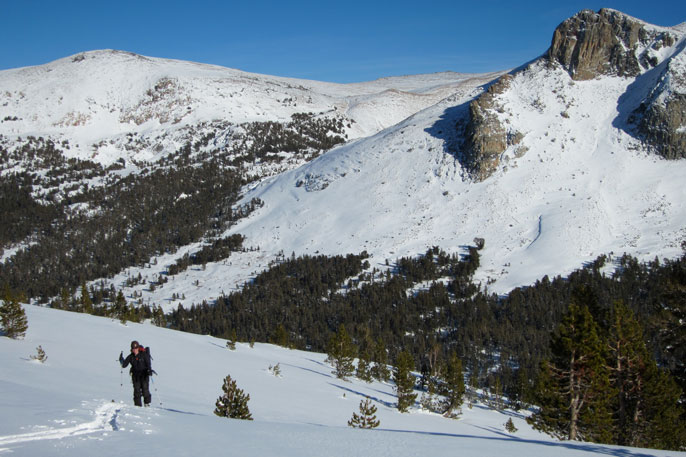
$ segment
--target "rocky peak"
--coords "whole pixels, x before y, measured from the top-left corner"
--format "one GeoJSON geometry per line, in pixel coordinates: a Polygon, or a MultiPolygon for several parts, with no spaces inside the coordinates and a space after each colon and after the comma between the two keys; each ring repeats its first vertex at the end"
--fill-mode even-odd
{"type": "Polygon", "coordinates": [[[645,27],[645,23],[617,11],[609,9],[602,9],[597,13],[590,10],[584,10],[560,24],[554,33],[551,45],[546,55],[548,61],[560,63],[576,81],[591,79],[599,75],[610,75],[634,77],[640,74],[642,70],[657,65],[658,61],[645,50],[649,47],[672,46],[675,38],[669,33],[661,33],[645,27]]]}

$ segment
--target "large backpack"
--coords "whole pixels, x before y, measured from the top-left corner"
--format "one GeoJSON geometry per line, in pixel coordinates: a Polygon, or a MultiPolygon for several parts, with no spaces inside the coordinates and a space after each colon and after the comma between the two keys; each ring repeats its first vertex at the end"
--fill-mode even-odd
{"type": "Polygon", "coordinates": [[[146,347],[142,345],[139,344],[139,349],[140,347],[141,351],[146,359],[149,368],[152,373],[157,374],[152,368],[152,361],[153,359],[151,355],[150,347],[146,347]]]}

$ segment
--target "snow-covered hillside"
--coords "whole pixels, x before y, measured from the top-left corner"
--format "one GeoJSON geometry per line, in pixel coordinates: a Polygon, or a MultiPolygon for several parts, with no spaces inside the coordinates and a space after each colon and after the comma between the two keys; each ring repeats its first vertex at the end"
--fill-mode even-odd
{"type": "Polygon", "coordinates": [[[173,152],[189,140],[188,129],[201,123],[222,122],[285,121],[296,113],[308,113],[345,119],[350,139],[373,134],[446,97],[466,80],[478,77],[483,83],[499,74],[475,75],[448,73],[382,79],[368,83],[338,84],[259,75],[211,65],[147,57],[121,51],[103,50],[82,53],[43,65],[0,72],[0,134],[10,141],[31,136],[50,138],[56,143],[69,142],[68,156],[92,159],[107,165],[119,159],[153,160],[173,152]],[[141,139],[135,150],[130,147],[129,138],[132,134],[141,139]]]}
{"type": "Polygon", "coordinates": [[[460,92],[374,136],[335,149],[311,163],[271,180],[248,194],[247,198],[260,197],[266,206],[234,229],[265,252],[334,253],[369,251],[377,265],[398,256],[415,255],[433,244],[455,253],[478,236],[487,241],[478,278],[493,291],[505,292],[516,286],[529,284],[546,275],[565,274],[602,254],[631,254],[644,260],[679,255],[686,240],[686,190],[683,185],[686,168],[685,160],[667,161],[649,153],[628,127],[628,118],[647,95],[668,62],[676,66],[685,59],[683,34],[674,45],[659,52],[660,65],[638,78],[602,76],[586,81],[574,81],[566,71],[540,60],[514,75],[507,90],[498,96],[500,122],[523,135],[522,141],[503,152],[496,173],[480,183],[469,180],[461,167],[455,127],[464,118],[473,93],[460,92]]]}
{"type": "Polygon", "coordinates": [[[29,329],[23,341],[0,337],[0,456],[113,456],[145,454],[172,456],[202,455],[279,456],[423,455],[454,456],[514,455],[519,456],[572,456],[597,455],[640,456],[685,455],[681,453],[634,449],[575,442],[559,442],[530,429],[519,412],[489,410],[479,402],[471,410],[465,406],[462,416],[456,421],[415,408],[403,415],[394,408],[395,399],[392,384],[339,380],[332,376],[324,355],[285,349],[265,344],[239,344],[234,352],[225,347],[226,341],[206,336],[180,333],[148,325],[124,324],[107,319],[26,305],[29,329]],[[152,382],[153,408],[145,409],[132,406],[129,374],[120,370],[117,358],[133,338],[151,347],[154,369],[159,373],[152,382]],[[221,393],[222,379],[229,374],[250,397],[249,406],[255,421],[228,420],[213,415],[214,402],[221,393]],[[363,398],[370,397],[377,406],[381,427],[373,431],[351,429],[345,426],[363,398]],[[31,359],[39,344],[46,352],[48,359],[44,364],[31,359]],[[505,432],[504,424],[510,417],[519,430],[515,433],[505,432]],[[273,376],[268,368],[279,363],[282,377],[273,376]]]}
{"type": "MultiPolygon", "coordinates": [[[[663,160],[631,121],[640,109],[656,118],[674,96],[682,97],[686,39],[682,26],[660,28],[625,17],[630,27],[643,27],[654,40],[638,44],[633,57],[643,59],[636,76],[601,75],[580,81],[555,62],[539,59],[509,75],[506,87],[492,97],[494,118],[517,141],[496,157],[494,171],[484,180],[474,180],[465,164],[464,132],[470,118],[470,105],[498,74],[468,75],[448,73],[388,78],[366,83],[343,85],[248,74],[220,67],[144,57],[117,51],[98,51],[81,54],[41,66],[0,72],[0,134],[6,143],[31,134],[69,140],[65,153],[109,163],[123,157],[150,161],[172,152],[199,133],[188,133],[207,122],[287,121],[295,112],[342,118],[349,141],[306,163],[303,157],[267,174],[281,174],[246,187],[243,201],[259,198],[265,205],[228,231],[244,235],[248,252],[236,253],[229,259],[184,271],[156,290],[143,284],[125,288],[127,277],[158,278],[181,256],[199,250],[200,241],[152,259],[145,268],[133,267],[105,280],[128,295],[169,308],[213,299],[242,286],[281,255],[370,253],[372,268],[386,268],[399,256],[415,256],[436,245],[451,253],[462,252],[477,236],[486,239],[476,279],[490,291],[502,293],[549,275],[564,275],[603,254],[630,254],[642,260],[680,255],[686,240],[686,160],[663,160]],[[130,134],[141,140],[130,146],[130,134]]],[[[682,135],[686,125],[671,126],[675,136],[682,135]]],[[[609,9],[605,14],[622,15],[609,9]]]]}

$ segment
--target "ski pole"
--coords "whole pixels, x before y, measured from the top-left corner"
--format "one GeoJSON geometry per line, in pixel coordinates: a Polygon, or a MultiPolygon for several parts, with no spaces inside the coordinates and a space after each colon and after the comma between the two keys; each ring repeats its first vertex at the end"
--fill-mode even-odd
{"type": "MultiPolygon", "coordinates": [[[[161,396],[160,396],[156,385],[154,381],[154,376],[152,375],[151,374],[150,378],[152,382],[154,391],[159,401],[159,405],[162,406],[163,404],[161,396]]],[[[153,371],[154,374],[158,374],[157,373],[153,371]]]]}

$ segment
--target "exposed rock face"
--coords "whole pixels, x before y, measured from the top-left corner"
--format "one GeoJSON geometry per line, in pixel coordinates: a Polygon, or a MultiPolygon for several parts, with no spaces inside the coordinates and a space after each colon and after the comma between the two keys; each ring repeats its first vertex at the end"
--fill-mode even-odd
{"type": "Polygon", "coordinates": [[[633,120],[636,124],[639,132],[647,143],[654,147],[657,154],[667,159],[681,159],[686,158],[686,58],[678,55],[667,67],[658,84],[649,96],[633,114],[633,120]]]}
{"type": "MultiPolygon", "coordinates": [[[[658,83],[629,120],[637,127],[629,133],[638,135],[655,149],[657,154],[669,159],[686,158],[686,55],[678,39],[680,32],[652,26],[614,10],[603,9],[598,12],[585,10],[566,20],[555,29],[550,49],[543,58],[551,65],[561,65],[574,80],[586,80],[605,75],[635,78],[650,72],[662,72],[658,83]],[[681,52],[675,46],[681,46],[681,52]]],[[[509,89],[513,75],[505,75],[479,97],[470,103],[468,120],[465,127],[461,161],[464,168],[475,181],[485,181],[498,167],[503,153],[511,146],[519,144],[523,136],[506,124],[502,115],[505,111],[499,96],[509,89]]],[[[527,151],[523,146],[514,156],[527,151]]]]}
{"type": "Polygon", "coordinates": [[[558,26],[554,33],[551,45],[546,56],[549,61],[561,64],[575,80],[584,80],[591,79],[599,75],[638,76],[643,68],[649,68],[656,65],[657,61],[641,50],[651,43],[662,42],[653,46],[670,46],[674,44],[674,38],[666,33],[660,34],[646,29],[643,23],[614,10],[602,9],[597,13],[590,10],[585,10],[566,20],[558,26]]]}
{"type": "Polygon", "coordinates": [[[511,145],[518,144],[523,136],[517,132],[511,132],[502,125],[496,113],[503,110],[496,100],[497,96],[507,90],[512,79],[512,75],[504,75],[497,81],[483,94],[478,98],[470,103],[469,111],[470,119],[465,132],[465,140],[463,144],[464,164],[463,164],[474,180],[481,181],[489,177],[498,168],[501,154],[511,145]]]}

